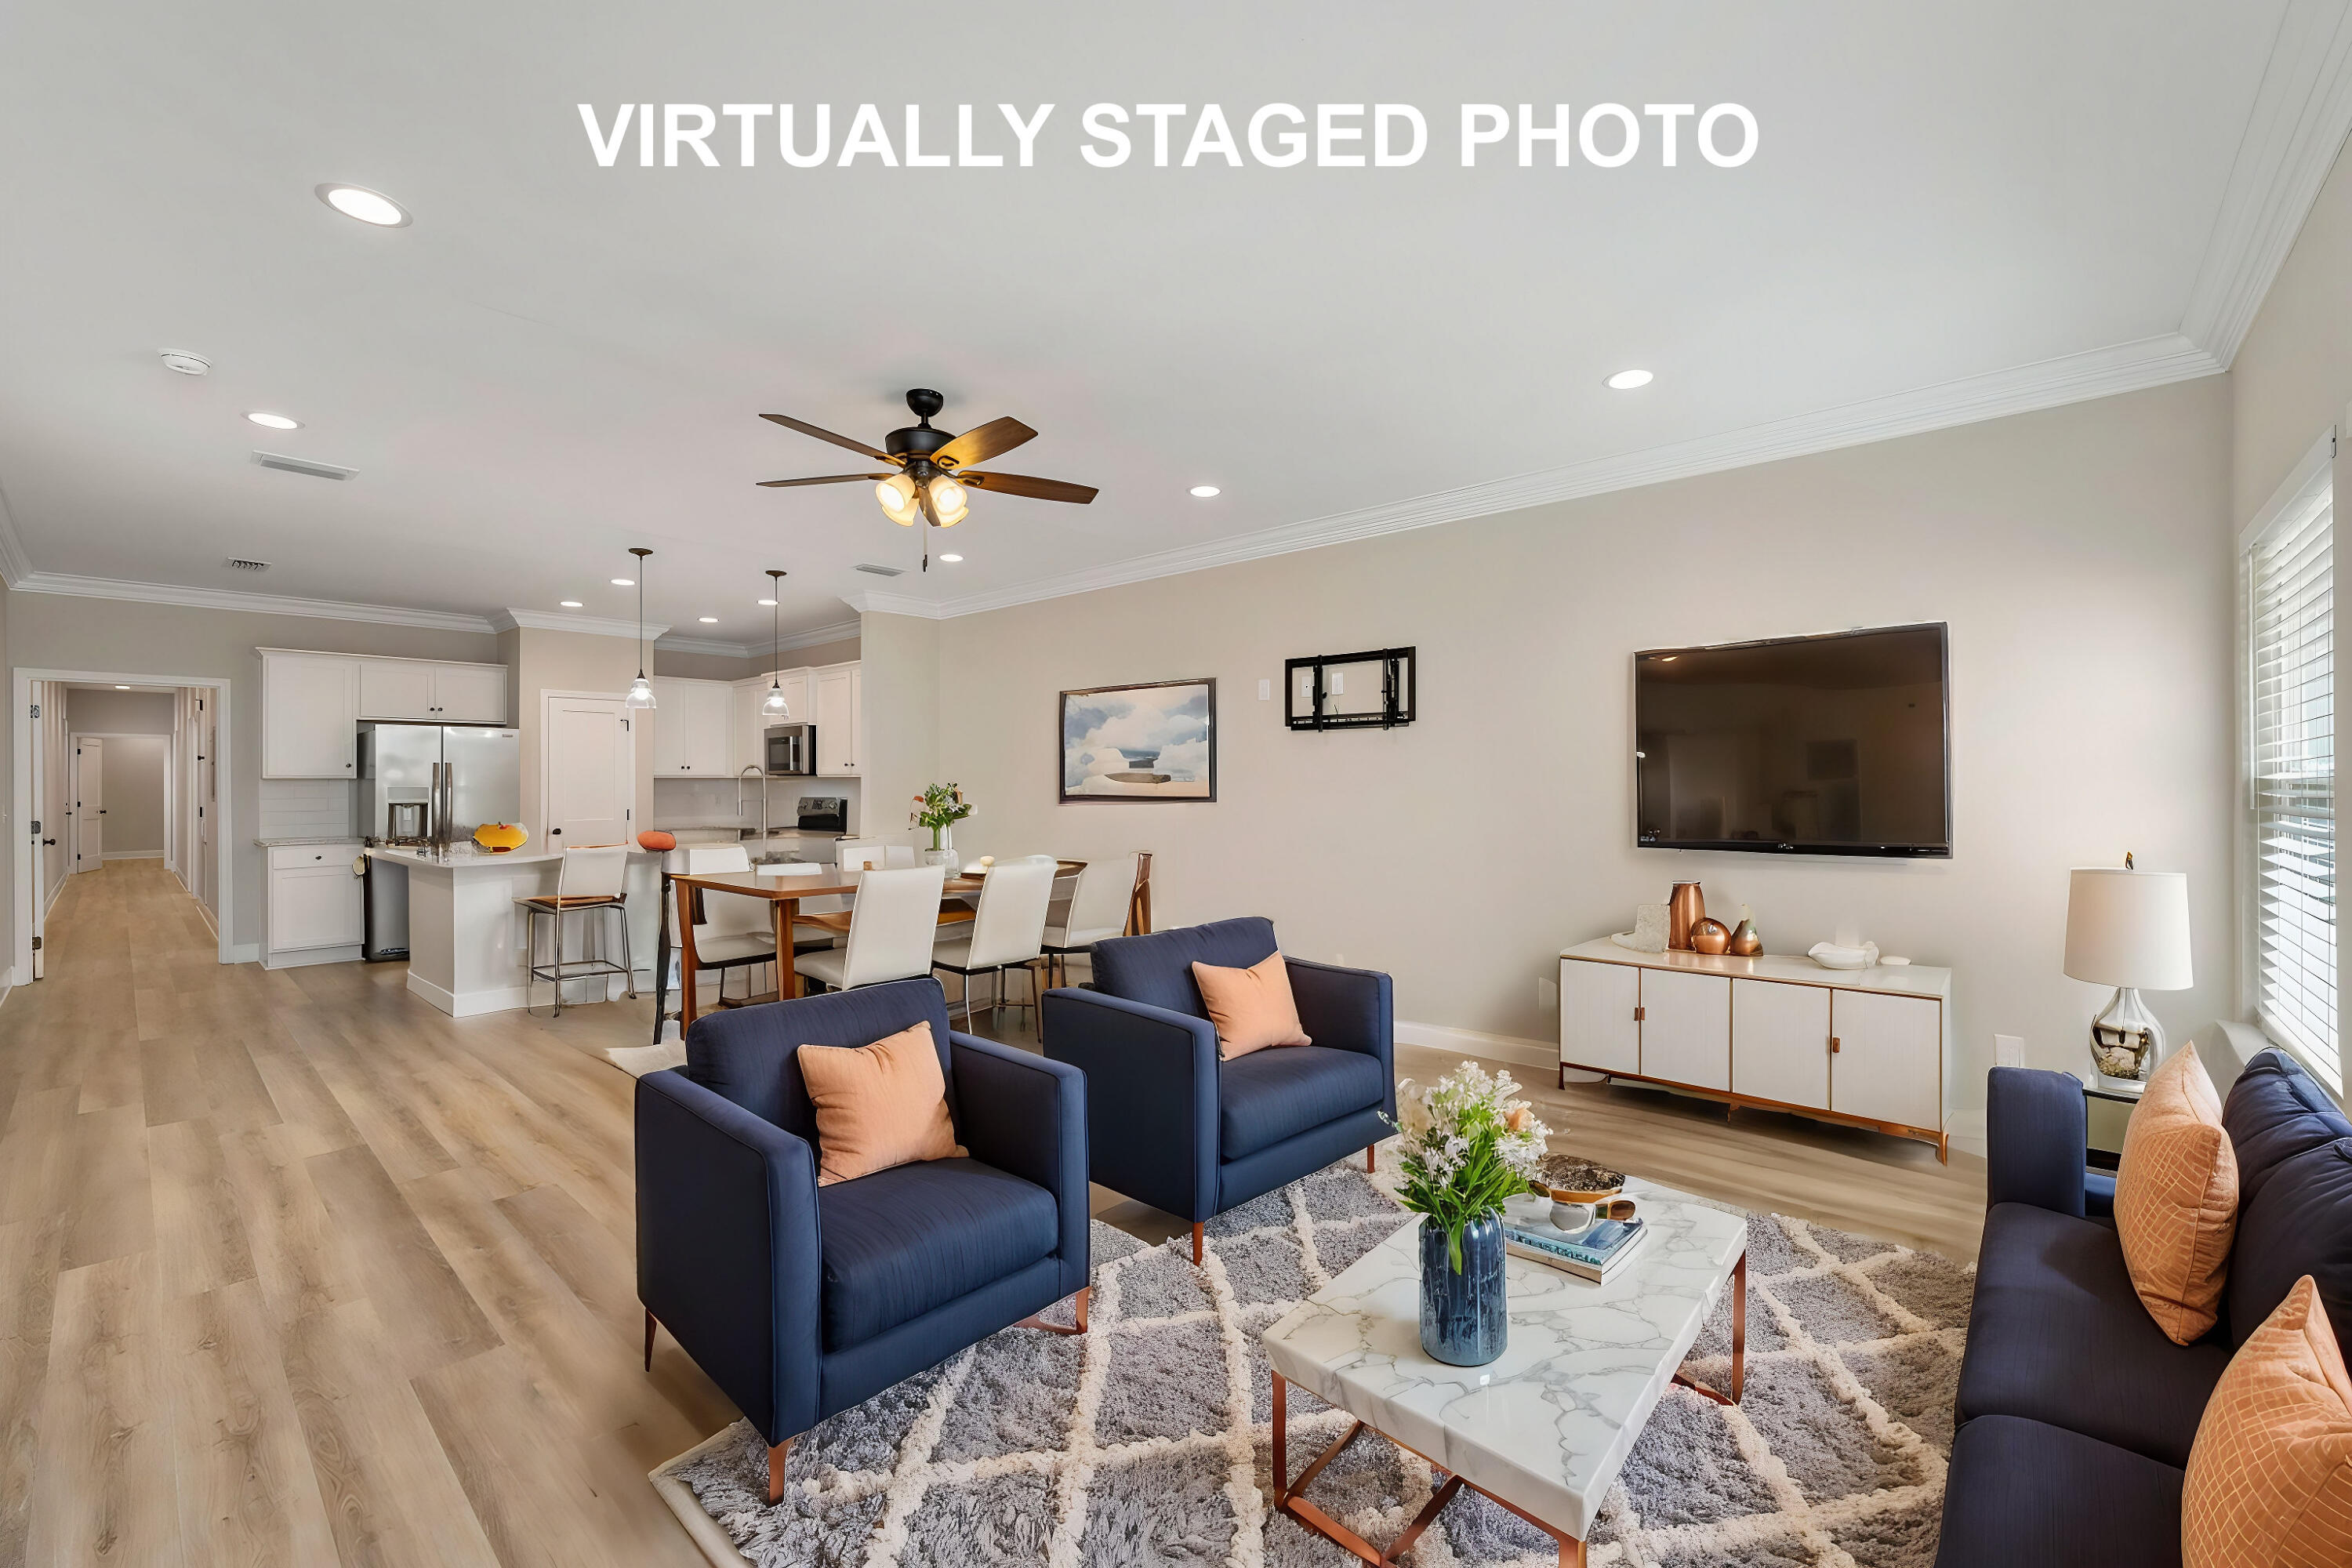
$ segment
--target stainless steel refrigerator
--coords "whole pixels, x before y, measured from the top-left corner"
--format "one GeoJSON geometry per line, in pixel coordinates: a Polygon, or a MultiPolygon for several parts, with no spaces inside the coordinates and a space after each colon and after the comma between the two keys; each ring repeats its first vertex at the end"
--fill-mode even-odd
{"type": "MultiPolygon", "coordinates": [[[[465,841],[482,823],[512,822],[520,816],[520,734],[516,730],[482,726],[363,723],[358,728],[363,834],[373,839],[445,844],[465,841]]],[[[363,953],[370,960],[407,957],[407,874],[404,868],[371,857],[367,877],[363,953]]]]}

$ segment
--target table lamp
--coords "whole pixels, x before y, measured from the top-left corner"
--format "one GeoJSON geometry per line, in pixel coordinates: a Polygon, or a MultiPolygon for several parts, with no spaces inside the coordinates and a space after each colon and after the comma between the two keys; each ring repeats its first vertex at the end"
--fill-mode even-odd
{"type": "Polygon", "coordinates": [[[2134,1089],[2143,1086],[2163,1051],[2163,1029],[2138,995],[2141,990],[2180,990],[2192,985],[2186,873],[2137,871],[2128,854],[2122,868],[2081,868],[2071,872],[2063,972],[2072,978],[2117,987],[2112,1001],[2092,1022],[2090,1049],[2095,1069],[2108,1086],[2134,1089]]]}

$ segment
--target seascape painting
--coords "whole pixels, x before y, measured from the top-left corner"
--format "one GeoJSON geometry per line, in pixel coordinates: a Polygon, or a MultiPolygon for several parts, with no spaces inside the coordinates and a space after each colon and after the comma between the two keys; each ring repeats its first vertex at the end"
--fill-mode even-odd
{"type": "Polygon", "coordinates": [[[1112,799],[1215,801],[1214,679],[1202,679],[1066,691],[1061,694],[1061,802],[1112,799]]]}

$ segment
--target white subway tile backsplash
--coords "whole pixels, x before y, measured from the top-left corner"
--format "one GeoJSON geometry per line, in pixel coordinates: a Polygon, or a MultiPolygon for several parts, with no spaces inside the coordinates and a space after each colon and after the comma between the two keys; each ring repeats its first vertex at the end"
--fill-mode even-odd
{"type": "Polygon", "coordinates": [[[357,833],[357,782],[339,779],[300,780],[286,779],[260,780],[257,836],[264,838],[357,833]]]}

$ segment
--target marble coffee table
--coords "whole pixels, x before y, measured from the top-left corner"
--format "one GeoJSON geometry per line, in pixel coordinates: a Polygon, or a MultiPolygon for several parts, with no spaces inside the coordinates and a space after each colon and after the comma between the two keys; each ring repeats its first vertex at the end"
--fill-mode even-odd
{"type": "MultiPolygon", "coordinates": [[[[1457,1368],[1430,1359],[1419,1346],[1417,1215],[1263,1334],[1272,1370],[1273,1463],[1276,1509],[1373,1564],[1395,1563],[1465,1484],[1555,1536],[1563,1567],[1585,1563],[1584,1540],[1611,1483],[1669,1383],[1677,1380],[1724,1404],[1738,1399],[1744,1367],[1746,1220],[1657,1184],[1633,1179],[1624,1188],[1651,1233],[1639,1254],[1604,1284],[1514,1257],[1506,1259],[1510,1323],[1506,1352],[1486,1367],[1457,1368]],[[1427,1506],[1387,1550],[1372,1546],[1300,1495],[1328,1463],[1368,1429],[1424,1457],[1444,1479],[1427,1506]],[[1293,1482],[1286,1479],[1286,1388],[1294,1381],[1357,1420],[1293,1482]],[[1727,1394],[1680,1378],[1678,1369],[1727,1285],[1734,1292],[1732,1356],[1727,1394]]],[[[1545,1201],[1522,1198],[1511,1206],[1542,1214],[1545,1201]]]]}

